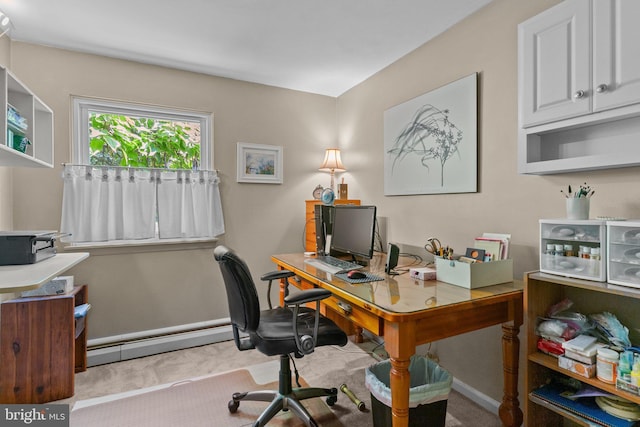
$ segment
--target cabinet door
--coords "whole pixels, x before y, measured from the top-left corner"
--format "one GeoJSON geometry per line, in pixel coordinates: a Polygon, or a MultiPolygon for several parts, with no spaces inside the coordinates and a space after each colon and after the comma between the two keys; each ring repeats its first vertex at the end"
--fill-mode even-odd
{"type": "Polygon", "coordinates": [[[586,114],[591,111],[590,81],[590,36],[591,2],[583,0],[566,0],[556,6],[541,13],[519,25],[519,41],[520,119],[522,128],[534,125],[586,114]]]}
{"type": "Polygon", "coordinates": [[[594,95],[593,104],[594,112],[640,102],[640,26],[638,22],[640,15],[640,2],[636,0],[596,0],[594,4],[594,74],[593,81],[594,95]]]}

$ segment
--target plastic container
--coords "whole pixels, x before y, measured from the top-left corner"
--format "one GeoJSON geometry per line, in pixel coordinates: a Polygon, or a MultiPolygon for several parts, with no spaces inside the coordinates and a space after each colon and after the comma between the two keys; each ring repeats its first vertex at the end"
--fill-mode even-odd
{"type": "MultiPolygon", "coordinates": [[[[419,356],[413,356],[410,361],[409,370],[411,380],[409,394],[409,427],[445,427],[447,400],[450,392],[453,379],[450,373],[428,358],[419,356]]],[[[374,427],[392,427],[390,377],[391,363],[387,360],[366,368],[365,384],[371,395],[372,414],[374,427]]]]}
{"type": "Polygon", "coordinates": [[[600,348],[597,350],[596,367],[596,376],[601,381],[610,384],[616,384],[616,374],[619,356],[618,352],[607,348],[600,348]]]}

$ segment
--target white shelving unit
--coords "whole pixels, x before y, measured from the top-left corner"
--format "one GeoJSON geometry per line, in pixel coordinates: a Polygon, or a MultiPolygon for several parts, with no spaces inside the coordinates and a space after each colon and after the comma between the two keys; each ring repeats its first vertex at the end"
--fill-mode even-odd
{"type": "Polygon", "coordinates": [[[21,82],[6,68],[0,67],[0,124],[4,136],[0,140],[0,166],[18,167],[53,167],[53,111],[21,82]],[[27,126],[23,133],[30,143],[24,153],[12,147],[14,142],[9,140],[7,130],[9,125],[7,117],[9,104],[16,109],[26,121],[27,126]]]}

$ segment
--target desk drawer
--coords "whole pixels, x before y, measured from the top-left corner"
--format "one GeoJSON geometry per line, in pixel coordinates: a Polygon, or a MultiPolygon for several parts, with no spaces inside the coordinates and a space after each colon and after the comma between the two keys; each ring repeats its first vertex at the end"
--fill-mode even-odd
{"type": "Polygon", "coordinates": [[[332,296],[322,301],[326,306],[357,325],[379,336],[383,336],[383,322],[379,317],[365,309],[355,306],[335,296],[332,296]],[[350,314],[346,311],[347,306],[351,308],[350,314]]]}

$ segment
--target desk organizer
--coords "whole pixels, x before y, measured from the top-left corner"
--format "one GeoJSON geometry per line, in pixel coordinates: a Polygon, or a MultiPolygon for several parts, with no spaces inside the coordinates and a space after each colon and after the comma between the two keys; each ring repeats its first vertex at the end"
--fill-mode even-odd
{"type": "Polygon", "coordinates": [[[513,260],[509,259],[479,263],[469,263],[436,257],[436,272],[437,280],[470,289],[484,287],[513,281],[513,260]]]}
{"type": "Polygon", "coordinates": [[[608,282],[616,284],[628,286],[636,288],[640,288],[640,221],[607,221],[608,251],[609,255],[608,262],[608,282]]]}
{"type": "Polygon", "coordinates": [[[540,219],[540,271],[563,276],[604,282],[607,278],[606,269],[606,220],[570,220],[560,219],[554,220],[540,219]]]}

